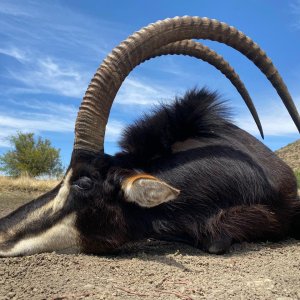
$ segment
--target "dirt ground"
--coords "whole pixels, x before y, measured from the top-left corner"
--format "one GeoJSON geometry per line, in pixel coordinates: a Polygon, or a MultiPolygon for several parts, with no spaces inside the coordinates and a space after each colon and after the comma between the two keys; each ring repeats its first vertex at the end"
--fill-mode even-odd
{"type": "MultiPolygon", "coordinates": [[[[180,244],[155,241],[145,241],[122,250],[115,256],[62,255],[52,253],[35,255],[27,257],[10,258],[0,259],[0,299],[133,299],[271,299],[285,300],[290,299],[300,299],[300,241],[289,240],[281,243],[270,243],[233,245],[230,253],[222,256],[209,255],[197,249],[180,244]]],[[[18,193],[1,193],[0,198],[0,216],[4,215],[21,204],[30,199],[33,195],[18,193]]]]}

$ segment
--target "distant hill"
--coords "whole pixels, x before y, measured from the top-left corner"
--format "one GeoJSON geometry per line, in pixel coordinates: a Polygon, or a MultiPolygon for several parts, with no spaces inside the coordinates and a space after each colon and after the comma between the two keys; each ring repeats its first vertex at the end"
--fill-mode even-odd
{"type": "Polygon", "coordinates": [[[300,172],[300,139],[274,152],[280,157],[283,160],[295,171],[300,172]]]}

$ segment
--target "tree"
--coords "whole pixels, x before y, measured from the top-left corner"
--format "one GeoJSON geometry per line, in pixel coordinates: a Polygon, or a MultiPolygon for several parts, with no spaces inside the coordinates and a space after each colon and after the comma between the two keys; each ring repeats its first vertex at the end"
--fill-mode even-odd
{"type": "Polygon", "coordinates": [[[63,172],[62,163],[60,159],[60,149],[56,149],[51,146],[50,140],[39,137],[35,140],[34,133],[23,133],[19,132],[15,135],[11,136],[8,138],[14,149],[9,151],[0,157],[0,170],[12,176],[19,176],[25,174],[32,177],[36,177],[41,175],[60,176],[63,172]]]}

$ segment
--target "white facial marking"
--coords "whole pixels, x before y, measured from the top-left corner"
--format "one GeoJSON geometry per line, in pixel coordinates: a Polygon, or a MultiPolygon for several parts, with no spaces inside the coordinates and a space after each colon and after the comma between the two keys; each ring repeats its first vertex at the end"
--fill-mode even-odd
{"type": "MultiPolygon", "coordinates": [[[[72,248],[73,252],[78,252],[80,248],[79,241],[79,235],[75,227],[75,223],[76,217],[75,213],[71,213],[56,223],[51,225],[50,221],[49,228],[45,231],[36,233],[34,236],[24,238],[17,242],[7,251],[0,250],[0,256],[8,256],[27,255],[41,252],[58,250],[57,251],[65,250],[69,252],[70,248],[72,248]]],[[[52,215],[59,212],[65,206],[70,190],[70,179],[72,175],[72,168],[66,175],[60,188],[56,196],[42,206],[37,208],[28,214],[25,218],[20,220],[15,225],[11,227],[5,232],[0,235],[0,243],[5,244],[5,241],[14,236],[19,232],[26,229],[29,224],[35,222],[37,223],[45,221],[45,218],[51,218],[52,215]]]]}
{"type": "Polygon", "coordinates": [[[53,203],[52,208],[53,213],[54,213],[59,210],[63,207],[66,201],[70,191],[70,179],[72,175],[72,169],[70,169],[65,178],[63,182],[62,186],[59,191],[57,195],[54,199],[52,203],[53,203]]]}
{"type": "MultiPolygon", "coordinates": [[[[52,215],[53,214],[61,209],[64,205],[67,199],[70,189],[70,179],[72,175],[72,169],[70,169],[70,170],[67,174],[58,193],[54,199],[50,200],[44,205],[36,209],[27,215],[26,218],[16,223],[16,225],[9,229],[7,233],[8,236],[12,236],[16,233],[24,228],[26,228],[26,225],[30,222],[35,222],[43,219],[44,214],[51,210],[52,215]]],[[[1,243],[1,239],[0,237],[0,241],[1,243]]]]}
{"type": "Polygon", "coordinates": [[[75,227],[76,216],[74,212],[61,220],[59,223],[55,224],[50,228],[44,232],[40,233],[33,237],[29,237],[22,240],[16,243],[13,248],[6,251],[0,251],[0,256],[6,257],[11,256],[25,255],[29,255],[42,252],[46,252],[55,251],[69,253],[71,252],[76,253],[80,252],[80,243],[79,234],[75,227]]]}

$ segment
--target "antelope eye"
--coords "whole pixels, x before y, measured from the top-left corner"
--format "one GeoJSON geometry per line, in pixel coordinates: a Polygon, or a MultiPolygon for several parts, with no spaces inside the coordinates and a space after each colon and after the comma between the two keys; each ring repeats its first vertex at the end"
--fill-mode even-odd
{"type": "Polygon", "coordinates": [[[88,177],[84,176],[82,177],[81,177],[75,181],[74,181],[72,185],[76,188],[82,190],[90,190],[93,186],[93,181],[88,177]]]}

